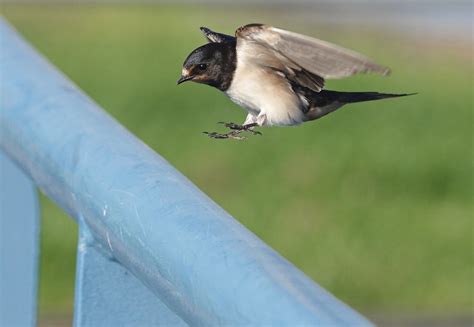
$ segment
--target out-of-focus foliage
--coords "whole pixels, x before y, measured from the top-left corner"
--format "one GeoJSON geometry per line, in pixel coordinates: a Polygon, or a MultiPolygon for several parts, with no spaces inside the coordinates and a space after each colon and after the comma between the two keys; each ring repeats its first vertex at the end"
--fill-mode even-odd
{"type": "MultiPolygon", "coordinates": [[[[385,31],[375,31],[367,27],[335,26],[302,23],[288,11],[248,10],[194,6],[178,7],[148,6],[51,6],[3,6],[3,13],[40,51],[120,122],[168,160],[241,222],[335,295],[363,312],[384,312],[465,314],[471,311],[472,218],[471,186],[472,70],[469,47],[457,43],[440,45],[428,38],[424,41],[385,31]],[[215,89],[190,83],[176,86],[183,60],[192,49],[204,43],[198,27],[204,25],[229,34],[238,26],[250,22],[264,22],[319,37],[362,52],[393,69],[392,77],[362,76],[328,83],[327,89],[393,92],[419,92],[417,96],[352,105],[318,121],[295,128],[264,128],[262,137],[252,137],[246,142],[213,140],[203,136],[202,131],[223,130],[218,121],[242,122],[246,114],[215,89]]],[[[41,313],[70,312],[72,305],[76,233],[75,224],[43,197],[43,235],[41,253],[41,313]]]]}

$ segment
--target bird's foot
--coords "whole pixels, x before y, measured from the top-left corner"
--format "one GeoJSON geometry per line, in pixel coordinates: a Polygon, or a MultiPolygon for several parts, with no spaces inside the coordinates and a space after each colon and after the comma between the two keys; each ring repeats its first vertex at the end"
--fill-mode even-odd
{"type": "Polygon", "coordinates": [[[253,129],[254,127],[259,125],[256,123],[252,123],[240,125],[232,122],[228,123],[224,122],[218,122],[231,130],[227,133],[207,132],[202,132],[212,138],[219,139],[229,139],[244,140],[247,138],[241,135],[242,132],[249,132],[255,135],[262,135],[262,133],[253,129]]]}
{"type": "Polygon", "coordinates": [[[227,133],[223,133],[211,132],[202,132],[212,138],[219,139],[227,139],[244,140],[247,138],[244,136],[238,135],[242,132],[239,130],[234,130],[227,133]]]}
{"type": "Polygon", "coordinates": [[[262,133],[253,129],[255,127],[259,125],[256,123],[252,123],[241,125],[231,122],[228,123],[224,122],[219,122],[217,123],[222,124],[226,127],[234,131],[238,131],[241,132],[245,131],[250,132],[255,135],[262,135],[262,133]]]}

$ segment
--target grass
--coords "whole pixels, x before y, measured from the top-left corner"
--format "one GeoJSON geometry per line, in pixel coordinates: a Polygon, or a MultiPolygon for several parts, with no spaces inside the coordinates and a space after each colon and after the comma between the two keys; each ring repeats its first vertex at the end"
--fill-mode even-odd
{"type": "MultiPolygon", "coordinates": [[[[300,24],[289,12],[236,9],[232,11],[198,6],[175,7],[155,6],[35,6],[3,5],[2,12],[32,44],[120,122],[168,160],[241,222],[322,285],[344,301],[362,312],[450,315],[470,314],[472,306],[472,67],[469,47],[454,45],[447,47],[383,31],[349,27],[329,28],[314,23],[300,24]],[[230,34],[237,26],[254,21],[265,22],[320,37],[356,49],[393,68],[392,77],[362,76],[328,83],[327,89],[397,92],[420,92],[416,96],[349,106],[321,120],[298,127],[264,129],[264,137],[254,137],[245,142],[214,141],[200,134],[204,130],[218,130],[217,121],[243,121],[245,113],[215,89],[189,83],[176,87],[183,60],[191,50],[204,42],[197,28],[204,24],[230,34]]],[[[41,314],[70,312],[72,307],[76,230],[73,222],[43,196],[42,223],[40,303],[41,314]]]]}

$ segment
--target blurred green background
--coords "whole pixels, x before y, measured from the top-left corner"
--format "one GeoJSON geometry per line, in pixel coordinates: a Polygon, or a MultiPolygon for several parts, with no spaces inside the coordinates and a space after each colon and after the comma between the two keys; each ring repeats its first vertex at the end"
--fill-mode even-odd
{"type": "MultiPolygon", "coordinates": [[[[413,36],[404,32],[379,29],[368,25],[330,24],[299,18],[302,12],[284,8],[255,7],[251,8],[189,5],[175,6],[152,5],[15,5],[2,5],[2,14],[42,53],[115,118],[169,161],[236,218],[320,284],[347,303],[374,319],[385,316],[420,316],[444,318],[472,315],[472,78],[473,74],[471,46],[468,38],[440,42],[435,38],[413,36]],[[263,22],[317,37],[357,50],[392,68],[393,72],[390,78],[365,75],[327,83],[327,89],[392,92],[419,92],[417,96],[351,105],[323,119],[294,128],[263,129],[263,137],[252,137],[246,142],[211,140],[200,132],[223,130],[218,121],[242,122],[246,113],[215,89],[190,83],[176,86],[183,60],[192,49],[204,43],[198,27],[204,25],[216,30],[232,34],[236,27],[251,22],[263,22]]],[[[70,316],[72,311],[77,230],[74,222],[43,195],[42,210],[40,317],[70,316]]]]}

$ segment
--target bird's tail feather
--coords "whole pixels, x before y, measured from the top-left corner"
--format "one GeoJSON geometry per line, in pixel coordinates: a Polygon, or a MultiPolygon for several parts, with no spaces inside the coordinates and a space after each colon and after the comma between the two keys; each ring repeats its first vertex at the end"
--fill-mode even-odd
{"type": "Polygon", "coordinates": [[[306,120],[314,120],[322,117],[338,109],[346,104],[360,102],[384,99],[389,98],[406,96],[415,94],[417,93],[403,94],[393,94],[373,92],[342,92],[326,90],[323,90],[317,93],[312,91],[309,98],[311,102],[310,109],[306,114],[306,120]]]}
{"type": "Polygon", "coordinates": [[[343,103],[351,103],[368,101],[377,100],[388,98],[399,97],[407,96],[416,94],[417,93],[391,94],[387,93],[371,92],[342,92],[334,91],[324,90],[319,93],[326,93],[324,95],[338,102],[343,103]]]}

